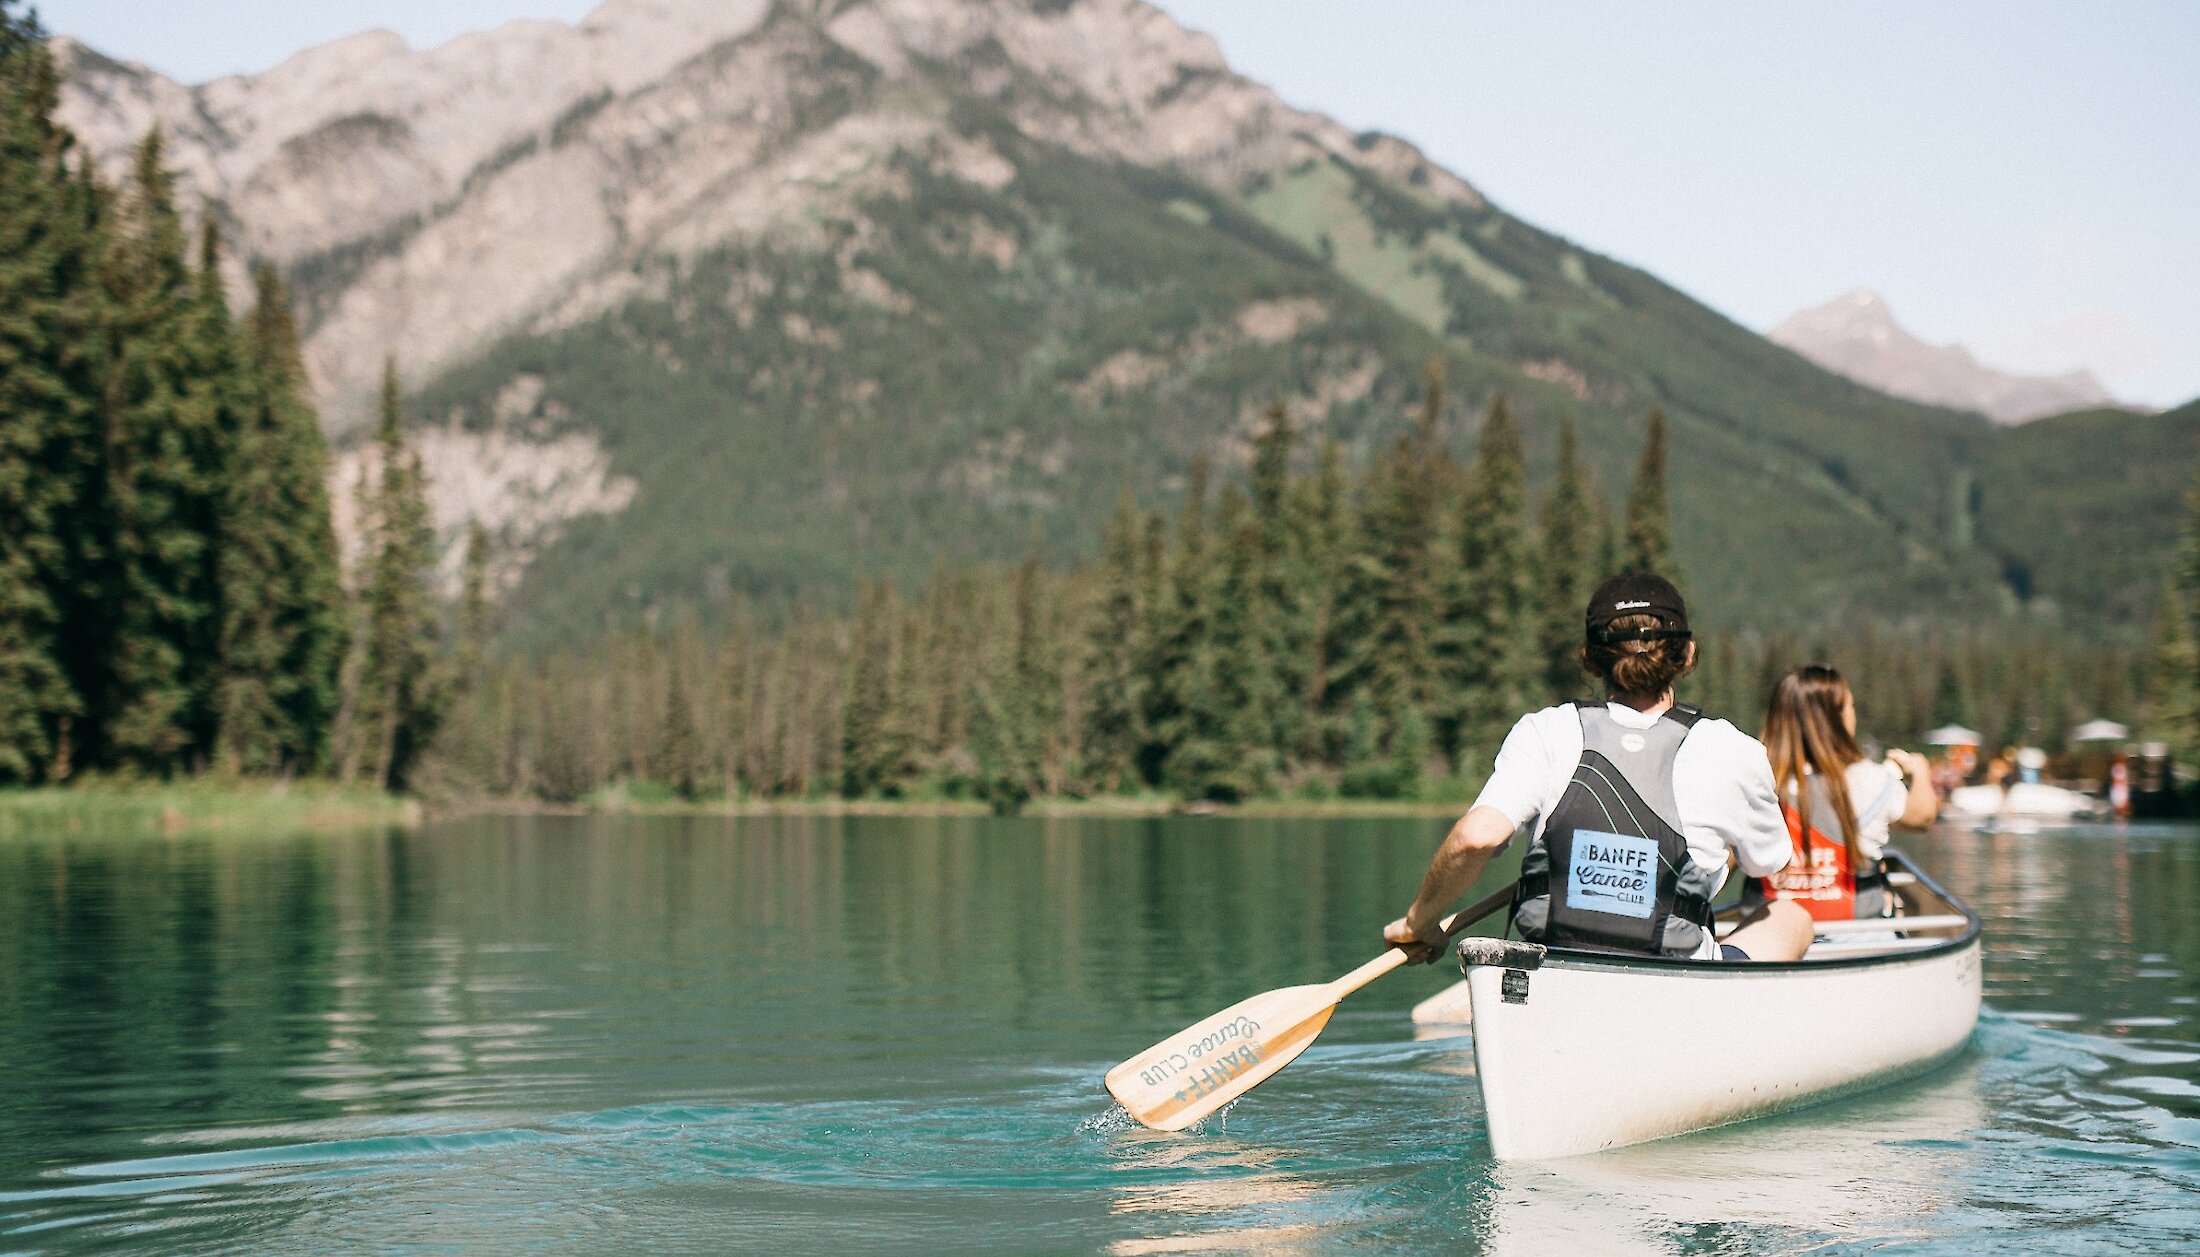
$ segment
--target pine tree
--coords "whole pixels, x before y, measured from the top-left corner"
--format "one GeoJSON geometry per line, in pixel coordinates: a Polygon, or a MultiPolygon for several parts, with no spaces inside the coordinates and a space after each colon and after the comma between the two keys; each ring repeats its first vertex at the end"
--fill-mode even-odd
{"type": "Polygon", "coordinates": [[[1308,761],[1332,762],[1341,757],[1344,713],[1336,709],[1332,680],[1352,649],[1343,636],[1347,574],[1354,546],[1350,531],[1349,488],[1338,443],[1325,441],[1313,478],[1301,493],[1304,523],[1301,532],[1304,580],[1303,604],[1307,621],[1301,694],[1301,740],[1296,752],[1308,761]]]}
{"type": "Polygon", "coordinates": [[[890,795],[899,794],[927,770],[921,752],[935,680],[924,671],[928,656],[925,635],[925,619],[919,606],[904,607],[899,619],[886,723],[881,735],[886,745],[879,758],[883,766],[884,790],[890,795]]]}
{"type": "MultiPolygon", "coordinates": [[[[231,773],[315,768],[323,755],[334,677],[339,592],[324,476],[325,460],[315,418],[302,397],[304,378],[285,296],[271,269],[262,266],[255,278],[257,303],[248,317],[233,373],[234,391],[222,446],[214,572],[215,604],[210,685],[216,763],[231,773]]],[[[212,342],[214,322],[226,323],[213,235],[208,227],[200,271],[202,336],[212,342]]]]}
{"type": "Polygon", "coordinates": [[[1351,568],[1339,627],[1355,648],[1348,669],[1337,678],[1347,703],[1365,689],[1379,716],[1389,721],[1388,745],[1409,709],[1424,712],[1431,697],[1434,654],[1432,635],[1441,613],[1436,558],[1443,487],[1452,472],[1437,439],[1444,398],[1440,362],[1431,361],[1419,422],[1369,474],[1359,533],[1360,547],[1351,568]]]}
{"type": "Polygon", "coordinates": [[[1217,738],[1223,750],[1215,771],[1198,791],[1210,797],[1237,799],[1264,790],[1279,767],[1277,712],[1287,707],[1284,687],[1277,674],[1278,643],[1273,618],[1282,613],[1266,586],[1268,565],[1265,523],[1234,485],[1225,488],[1218,513],[1218,531],[1223,547],[1214,617],[1217,738]]]}
{"type": "Polygon", "coordinates": [[[206,745],[210,623],[214,615],[213,552],[229,379],[210,358],[221,352],[209,329],[209,286],[192,282],[160,132],[155,129],[137,149],[131,193],[104,271],[109,311],[109,375],[105,399],[107,490],[112,556],[103,591],[113,610],[112,635],[104,645],[111,665],[111,689],[101,700],[107,756],[122,766],[162,774],[187,765],[206,745]]]}
{"type": "MultiPolygon", "coordinates": [[[[461,567],[461,593],[450,629],[438,685],[443,717],[435,729],[433,752],[424,756],[425,766],[433,766],[437,789],[509,791],[512,696],[508,679],[489,675],[488,644],[493,630],[493,604],[490,592],[490,536],[477,520],[469,520],[461,567]]],[[[682,743],[680,729],[688,714],[683,694],[671,694],[665,708],[665,743],[693,750],[692,735],[682,743]]],[[[681,620],[682,641],[692,642],[695,636],[690,614],[681,620]]]]}
{"type": "MultiPolygon", "coordinates": [[[[190,528],[203,539],[202,570],[197,583],[203,591],[204,610],[185,652],[185,669],[191,688],[190,724],[193,758],[202,762],[209,750],[217,753],[223,691],[231,673],[223,665],[223,648],[228,639],[225,604],[233,595],[262,599],[266,591],[224,588],[224,551],[237,532],[231,508],[232,483],[242,470],[240,454],[247,437],[244,410],[248,394],[247,369],[220,268],[221,245],[219,231],[209,219],[200,225],[197,265],[192,274],[191,305],[185,328],[192,372],[187,395],[193,412],[192,425],[199,436],[190,528]]],[[[265,675],[272,676],[277,661],[270,655],[265,675]]]]}
{"type": "Polygon", "coordinates": [[[932,656],[926,668],[933,680],[933,708],[929,715],[923,749],[929,759],[940,761],[967,741],[972,700],[982,683],[970,645],[969,618],[976,594],[970,573],[942,560],[934,566],[924,597],[926,636],[932,656]]]}
{"type": "Polygon", "coordinates": [[[1141,624],[1139,633],[1138,668],[1141,679],[1141,704],[1138,710],[1138,724],[1142,734],[1135,762],[1139,778],[1148,786],[1160,786],[1168,748],[1153,723],[1163,699],[1159,683],[1164,657],[1165,635],[1169,628],[1168,553],[1168,521],[1158,509],[1144,514],[1139,560],[1141,624]]]}
{"type": "Polygon", "coordinates": [[[379,788],[403,790],[416,757],[432,737],[441,709],[433,678],[436,615],[430,583],[434,562],[434,542],[427,511],[425,477],[418,455],[404,440],[398,373],[393,358],[385,364],[376,437],[380,471],[361,525],[368,544],[362,588],[363,647],[355,734],[362,742],[356,762],[372,762],[372,779],[379,788]]]}
{"type": "Polygon", "coordinates": [[[751,731],[756,722],[756,688],[752,657],[756,648],[748,604],[738,600],[730,617],[730,626],[720,646],[715,689],[724,714],[719,753],[722,794],[731,801],[742,797],[745,785],[753,787],[755,779],[749,775],[753,739],[751,731]]]}
{"type": "Polygon", "coordinates": [[[1026,738],[1033,750],[1032,781],[1036,792],[1053,776],[1048,767],[1057,762],[1061,749],[1054,736],[1061,715],[1062,657],[1057,648],[1055,629],[1059,596],[1042,563],[1041,534],[1035,525],[1024,558],[1016,570],[1012,586],[1013,608],[1011,659],[1020,715],[1025,724],[1026,738]]]}
{"type": "Polygon", "coordinates": [[[1305,557],[1311,540],[1302,495],[1295,493],[1290,467],[1297,436],[1284,405],[1271,404],[1265,425],[1256,440],[1251,479],[1252,554],[1244,556],[1248,566],[1242,575],[1246,639],[1237,647],[1232,669],[1252,669],[1239,683],[1243,693],[1260,695],[1258,707],[1236,714],[1264,760],[1264,772],[1275,769],[1304,745],[1306,712],[1304,698],[1309,682],[1316,629],[1309,596],[1317,592],[1305,557]]]}
{"type": "Polygon", "coordinates": [[[1471,754],[1492,754],[1508,726],[1523,712],[1539,705],[1546,671],[1538,643],[1540,606],[1534,579],[1534,541],[1528,512],[1524,454],[1518,429],[1501,397],[1487,415],[1461,507],[1457,572],[1448,591],[1446,618],[1447,701],[1439,707],[1452,724],[1442,749],[1456,760],[1471,754]]]}
{"type": "Polygon", "coordinates": [[[890,686],[894,673],[894,634],[898,617],[889,585],[868,583],[859,593],[855,620],[851,628],[848,688],[842,732],[842,795],[852,799],[878,794],[888,783],[890,753],[885,738],[892,701],[890,686]]]}
{"type": "Polygon", "coordinates": [[[70,771],[69,729],[82,713],[82,696],[71,680],[66,640],[91,626],[69,622],[81,545],[89,539],[77,516],[92,504],[96,370],[83,351],[91,342],[96,296],[90,273],[96,255],[82,186],[67,173],[68,135],[53,122],[58,80],[35,17],[17,15],[0,2],[0,560],[0,783],[64,776],[70,771]]]}
{"type": "MultiPolygon", "coordinates": [[[[451,660],[454,691],[460,695],[470,694],[478,687],[493,627],[493,609],[489,591],[489,565],[491,545],[488,531],[476,518],[468,522],[462,561],[462,583],[451,660]]],[[[682,631],[691,631],[691,627],[683,623],[682,631]]]]}
{"type": "Polygon", "coordinates": [[[1203,793],[1226,769],[1226,743],[1213,630],[1217,579],[1207,520],[1208,469],[1204,458],[1196,461],[1180,516],[1176,543],[1168,569],[1168,585],[1152,631],[1154,654],[1150,667],[1153,683],[1147,716],[1148,726],[1161,752],[1161,783],[1195,794],[1203,793]]]}
{"type": "Polygon", "coordinates": [[[1144,645],[1141,631],[1145,610],[1142,601],[1140,516],[1127,486],[1119,497],[1114,517],[1103,529],[1099,587],[1086,644],[1086,674],[1092,687],[1083,743],[1085,774],[1103,790],[1122,790],[1133,773],[1143,733],[1145,677],[1138,660],[1144,645]]]}
{"type": "Polygon", "coordinates": [[[662,739],[657,755],[659,779],[671,786],[680,799],[692,801],[701,796],[706,778],[695,697],[705,667],[699,631],[692,610],[682,613],[675,628],[670,649],[664,661],[665,678],[662,739]]]}
{"type": "Polygon", "coordinates": [[[1570,419],[1561,420],[1555,475],[1542,504],[1540,538],[1540,585],[1541,617],[1538,636],[1546,698],[1559,702],[1583,692],[1585,680],[1580,660],[1585,606],[1599,576],[1594,570],[1599,520],[1579,456],[1575,425],[1570,419]]]}
{"type": "Polygon", "coordinates": [[[1632,484],[1627,504],[1624,564],[1626,570],[1659,573],[1678,584],[1680,579],[1672,551],[1667,488],[1668,466],[1666,422],[1662,410],[1652,410],[1644,451],[1632,484]]]}
{"type": "Polygon", "coordinates": [[[1001,654],[990,682],[980,691],[971,732],[971,750],[977,765],[978,794],[1000,815],[1016,814],[1042,787],[1049,710],[1048,691],[1049,670],[1045,654],[1040,564],[1035,545],[1015,571],[1010,592],[1009,649],[1001,654]]]}

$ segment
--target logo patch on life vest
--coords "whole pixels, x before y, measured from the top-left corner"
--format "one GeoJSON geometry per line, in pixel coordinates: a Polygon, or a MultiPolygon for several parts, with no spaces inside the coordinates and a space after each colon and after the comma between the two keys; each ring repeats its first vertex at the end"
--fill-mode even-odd
{"type": "Polygon", "coordinates": [[[1566,907],[1642,919],[1650,917],[1655,901],[1659,855],[1657,842],[1653,839],[1580,829],[1575,832],[1566,883],[1566,907]]]}

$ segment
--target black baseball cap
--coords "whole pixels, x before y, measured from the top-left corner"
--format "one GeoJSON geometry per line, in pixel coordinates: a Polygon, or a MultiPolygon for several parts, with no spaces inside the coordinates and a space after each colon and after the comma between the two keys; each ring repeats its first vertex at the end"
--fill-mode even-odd
{"type": "Polygon", "coordinates": [[[1589,644],[1604,645],[1633,640],[1685,639],[1691,637],[1685,603],[1676,587],[1660,575],[1642,572],[1628,572],[1606,579],[1590,598],[1586,615],[1586,634],[1589,644]],[[1613,631],[1608,627],[1615,619],[1639,615],[1654,616],[1659,622],[1658,626],[1613,631]]]}

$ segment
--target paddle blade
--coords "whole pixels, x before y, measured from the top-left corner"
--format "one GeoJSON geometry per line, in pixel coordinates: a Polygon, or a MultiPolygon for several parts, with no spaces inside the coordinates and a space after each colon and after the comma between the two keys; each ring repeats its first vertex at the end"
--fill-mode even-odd
{"type": "Polygon", "coordinates": [[[1133,1118],[1152,1129],[1181,1130],[1234,1100],[1287,1065],[1308,1047],[1324,1028],[1339,999],[1333,984],[1320,984],[1269,991],[1221,1011],[1168,1038],[1110,1070],[1105,1079],[1108,1090],[1133,1118]]]}
{"type": "Polygon", "coordinates": [[[1411,1011],[1411,1020],[1416,1025],[1464,1025],[1472,1023],[1472,1007],[1468,984],[1461,981],[1418,1003],[1411,1011]]]}

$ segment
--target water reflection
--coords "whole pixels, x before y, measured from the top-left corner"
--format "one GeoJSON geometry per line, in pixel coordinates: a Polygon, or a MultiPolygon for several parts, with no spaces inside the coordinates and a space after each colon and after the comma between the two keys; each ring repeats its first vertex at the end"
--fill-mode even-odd
{"type": "Polygon", "coordinates": [[[1405,1011],[1453,975],[1412,969],[1353,997],[1302,1061],[1190,1137],[1160,1136],[1109,1118],[1097,1076],[1113,1061],[1250,991],[1329,978],[1361,961],[1418,876],[1437,822],[535,819],[315,839],[10,839],[0,848],[0,1250],[677,1247],[759,1252],[846,1242],[889,1253],[1051,1247],[1088,1251],[1320,1251],[1342,1246],[1512,1252],[1559,1242],[1583,1251],[1710,1252],[1889,1242],[1958,1249],[2052,1233],[2074,1248],[2173,1249],[2200,1230],[2200,1036],[2192,1021],[2200,936],[2200,842],[2191,831],[2104,828],[2054,835],[1933,834],[1911,848],[1985,915],[1988,1014],[1973,1054],[1951,1071],[1868,1098],[1683,1140],[1534,1168],[1489,1164],[1463,1026],[1416,1036],[1405,1011]]]}
{"type": "Polygon", "coordinates": [[[1931,1232],[1923,1219],[1952,1207],[1963,1197],[1968,1137],[1987,1121],[1976,1060],[1967,1060],[1924,1081],[1753,1124],[1562,1161],[1496,1166],[1496,1202],[1488,1251],[1497,1254],[1547,1254],[1554,1251],[1670,1253],[1704,1228],[1717,1228],[1727,1239],[1748,1238],[1752,1246],[1788,1250],[1842,1241],[1918,1239],[1931,1232]]]}

